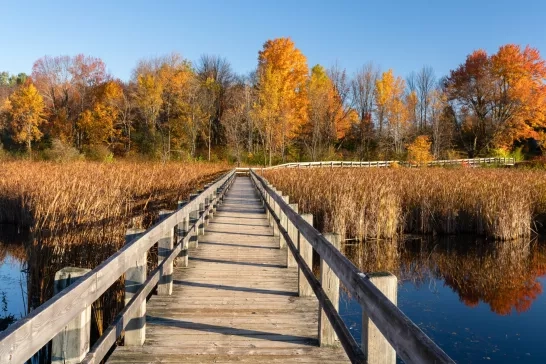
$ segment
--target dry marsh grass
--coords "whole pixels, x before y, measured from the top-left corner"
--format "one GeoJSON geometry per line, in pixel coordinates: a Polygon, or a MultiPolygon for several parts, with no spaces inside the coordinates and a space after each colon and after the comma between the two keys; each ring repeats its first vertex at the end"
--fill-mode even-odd
{"type": "MultiPolygon", "coordinates": [[[[28,306],[33,309],[52,297],[54,276],[57,271],[68,266],[93,268],[120,249],[125,241],[125,232],[128,227],[146,228],[155,220],[159,209],[174,209],[178,200],[186,200],[190,194],[230,168],[228,164],[194,163],[140,163],[118,162],[110,164],[79,162],[63,164],[40,162],[18,162],[0,163],[0,222],[17,224],[30,229],[30,237],[25,244],[27,267],[28,306]]],[[[95,338],[104,330],[123,306],[123,279],[119,279],[93,306],[93,330],[95,338]]],[[[157,261],[153,254],[149,254],[149,267],[153,268],[157,261]]]]}
{"type": "Polygon", "coordinates": [[[293,169],[267,171],[263,174],[278,189],[291,197],[291,201],[298,203],[301,211],[314,213],[319,230],[338,232],[346,238],[371,239],[393,239],[405,233],[439,234],[474,233],[498,240],[512,240],[532,235],[535,225],[546,212],[546,172],[492,169],[446,169],[438,168],[416,169],[324,169],[297,170],[293,169]]]}

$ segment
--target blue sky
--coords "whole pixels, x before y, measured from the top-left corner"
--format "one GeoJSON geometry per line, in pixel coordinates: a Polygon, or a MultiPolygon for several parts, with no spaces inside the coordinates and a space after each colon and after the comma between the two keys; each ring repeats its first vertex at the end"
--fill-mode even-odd
{"type": "Polygon", "coordinates": [[[504,43],[528,44],[539,49],[546,59],[546,1],[540,0],[497,1],[487,0],[436,1],[416,0],[410,1],[364,0],[344,1],[240,1],[236,0],[162,1],[76,1],[28,1],[20,0],[2,4],[0,69],[13,73],[24,72],[30,73],[33,62],[44,55],[73,55],[81,53],[102,58],[111,74],[127,81],[137,61],[142,58],[161,55],[176,51],[191,60],[197,60],[201,54],[215,54],[228,58],[236,72],[247,73],[256,66],[258,52],[266,40],[289,35],[308,58],[309,66],[319,63],[327,67],[337,62],[351,74],[364,64],[372,60],[384,70],[392,68],[396,74],[405,77],[413,70],[417,70],[424,65],[432,65],[438,77],[444,75],[464,61],[467,54],[480,47],[491,53],[504,43]]]}

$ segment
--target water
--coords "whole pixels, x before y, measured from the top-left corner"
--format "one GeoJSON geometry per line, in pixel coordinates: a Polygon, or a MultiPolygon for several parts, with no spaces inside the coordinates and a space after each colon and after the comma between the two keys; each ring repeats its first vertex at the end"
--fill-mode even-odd
{"type": "Polygon", "coordinates": [[[11,323],[14,320],[6,320],[7,316],[17,319],[26,316],[27,308],[26,288],[27,284],[26,273],[26,257],[23,242],[27,235],[18,231],[16,227],[9,225],[0,225],[0,329],[3,329],[7,323],[11,323]]]}
{"type": "MultiPolygon", "coordinates": [[[[365,245],[346,245],[343,251],[363,272],[380,271],[389,271],[397,275],[399,280],[398,293],[398,307],[456,361],[463,363],[508,362],[546,363],[546,348],[543,331],[546,326],[546,296],[543,288],[546,283],[546,244],[538,242],[490,243],[469,237],[432,240],[414,239],[395,248],[383,242],[369,243],[365,245]]],[[[14,228],[0,225],[0,293],[5,292],[6,311],[2,311],[3,306],[0,295],[0,318],[8,314],[20,319],[27,311],[27,298],[26,255],[23,246],[26,237],[14,228]]],[[[361,332],[361,307],[343,291],[339,311],[359,343],[361,332]]]]}
{"type": "MultiPolygon", "coordinates": [[[[546,247],[544,243],[519,242],[515,244],[488,243],[471,238],[450,238],[442,241],[410,242],[394,250],[374,247],[377,253],[365,254],[364,249],[347,246],[344,252],[364,271],[387,270],[396,274],[399,280],[398,293],[398,307],[458,363],[483,363],[487,362],[510,363],[514,362],[531,363],[546,363],[546,348],[543,331],[546,326],[546,295],[542,292],[546,279],[546,247]]],[[[339,312],[359,343],[361,334],[361,310],[358,304],[343,291],[339,312]]]]}

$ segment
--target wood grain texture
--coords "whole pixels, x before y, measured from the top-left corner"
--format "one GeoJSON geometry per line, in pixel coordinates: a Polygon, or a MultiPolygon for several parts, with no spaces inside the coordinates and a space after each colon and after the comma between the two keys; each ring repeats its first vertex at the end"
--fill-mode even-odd
{"type": "Polygon", "coordinates": [[[175,267],[173,275],[173,293],[169,296],[153,296],[147,304],[147,326],[146,341],[142,347],[117,347],[108,360],[109,363],[205,363],[209,362],[340,363],[349,362],[342,348],[318,348],[317,326],[318,322],[318,303],[315,297],[298,297],[298,268],[286,268],[287,249],[279,249],[278,238],[274,238],[259,197],[247,177],[237,177],[233,186],[229,191],[200,238],[199,247],[190,250],[188,267],[175,267]]]}

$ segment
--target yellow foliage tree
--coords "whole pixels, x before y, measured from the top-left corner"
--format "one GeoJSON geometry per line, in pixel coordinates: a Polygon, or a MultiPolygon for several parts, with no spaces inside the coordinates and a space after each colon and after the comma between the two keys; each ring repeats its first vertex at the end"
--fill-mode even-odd
{"type": "Polygon", "coordinates": [[[78,128],[84,132],[87,144],[92,145],[97,145],[103,143],[108,143],[115,133],[115,125],[119,117],[119,110],[116,106],[120,101],[123,96],[123,91],[119,83],[112,81],[108,81],[96,89],[96,100],[90,109],[84,110],[80,115],[78,122],[78,128]]]}
{"type": "Polygon", "coordinates": [[[406,134],[409,115],[409,110],[404,95],[405,83],[403,79],[399,77],[394,77],[392,69],[383,73],[381,78],[376,83],[376,102],[378,111],[379,123],[379,131],[380,137],[387,137],[391,143],[394,151],[397,156],[401,154],[403,150],[403,144],[406,134]]]}
{"type": "Polygon", "coordinates": [[[29,154],[32,149],[31,142],[40,140],[43,134],[38,127],[45,121],[44,109],[45,105],[43,99],[36,88],[31,82],[18,89],[9,96],[4,107],[7,117],[10,130],[14,141],[20,143],[25,143],[29,154]]]}
{"type": "Polygon", "coordinates": [[[412,163],[421,164],[428,162],[433,160],[433,156],[431,152],[431,142],[428,136],[424,135],[420,135],[412,143],[407,146],[408,152],[408,161],[412,163]]]}
{"type": "Polygon", "coordinates": [[[279,38],[272,40],[268,40],[259,53],[258,76],[258,95],[255,107],[255,115],[260,123],[261,129],[269,154],[269,161],[270,165],[272,150],[280,148],[283,159],[287,142],[294,138],[297,132],[307,120],[308,103],[307,92],[308,66],[306,58],[289,38],[279,38]]]}

